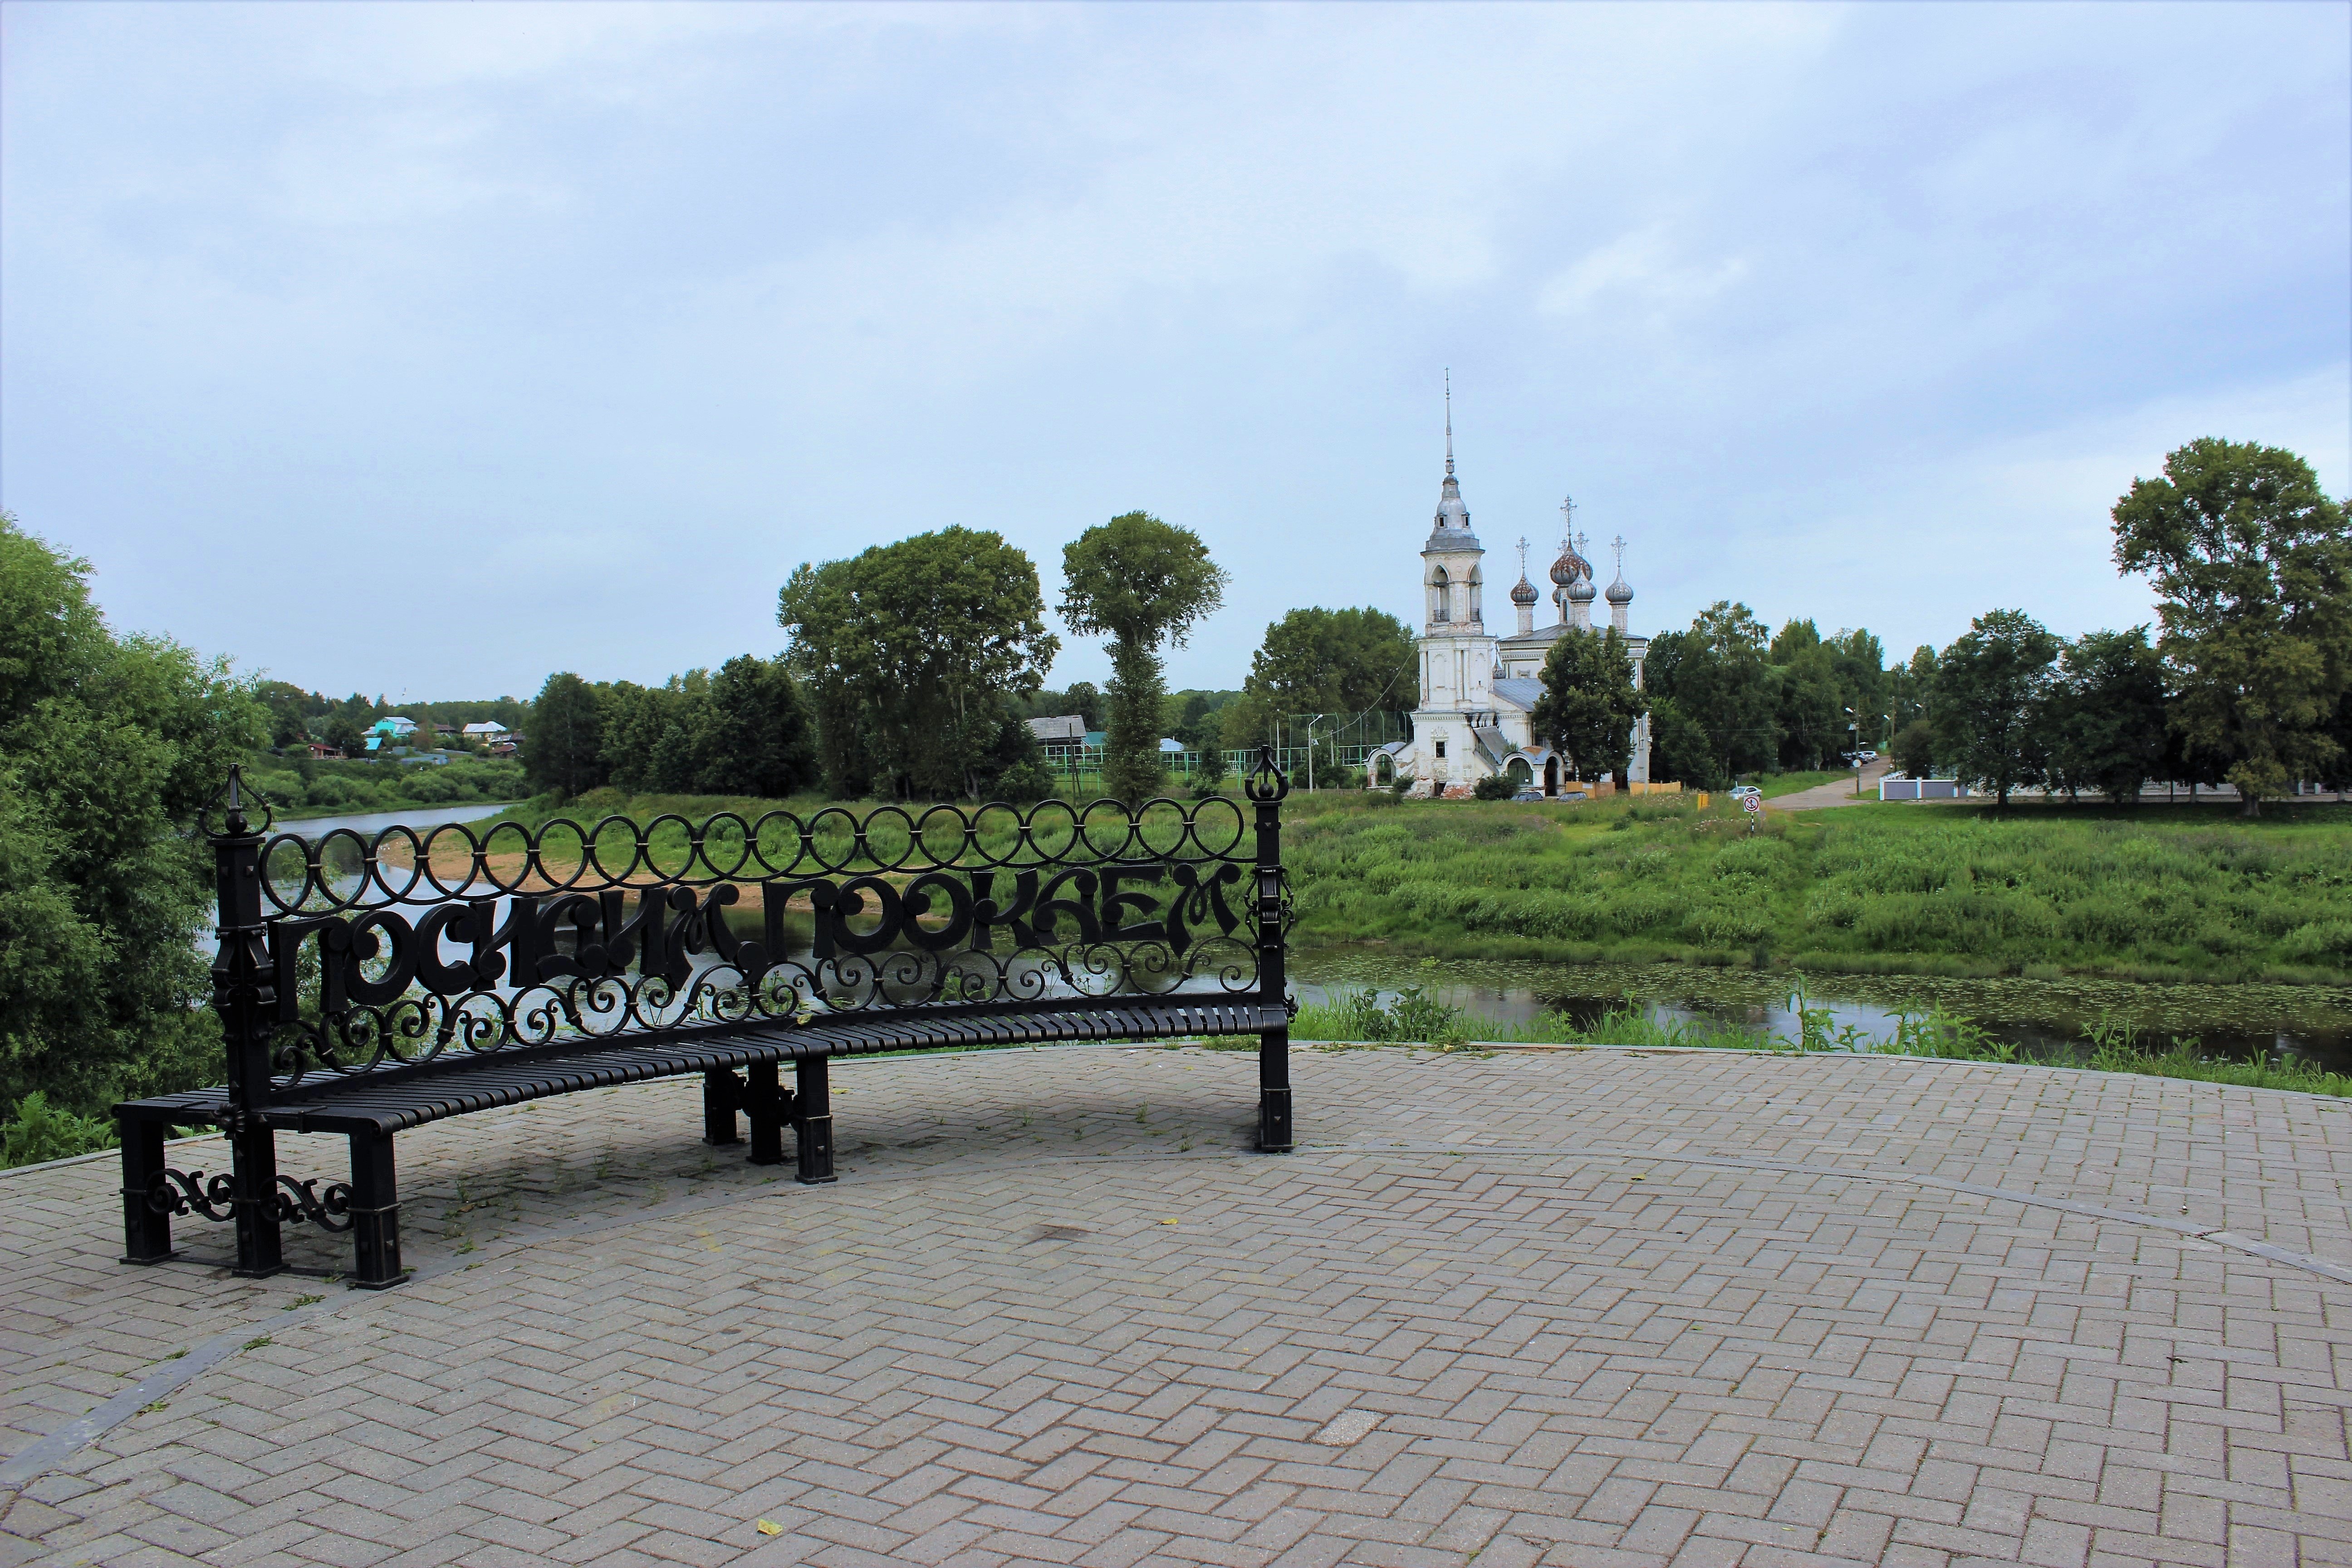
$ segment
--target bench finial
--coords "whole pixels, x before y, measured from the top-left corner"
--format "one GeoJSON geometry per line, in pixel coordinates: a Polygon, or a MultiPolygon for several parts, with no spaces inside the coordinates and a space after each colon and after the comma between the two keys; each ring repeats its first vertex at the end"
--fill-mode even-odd
{"type": "Polygon", "coordinates": [[[274,825],[274,811],[265,795],[248,791],[242,779],[241,765],[231,764],[223,786],[209,803],[203,816],[203,825],[209,835],[216,838],[244,837],[257,832],[267,833],[274,825]],[[248,805],[258,805],[263,818],[257,828],[253,826],[247,815],[248,805]]]}
{"type": "Polygon", "coordinates": [[[1286,775],[1276,766],[1272,747],[1262,743],[1259,748],[1256,763],[1244,780],[1244,793],[1254,802],[1279,801],[1290,792],[1290,783],[1286,775]]]}

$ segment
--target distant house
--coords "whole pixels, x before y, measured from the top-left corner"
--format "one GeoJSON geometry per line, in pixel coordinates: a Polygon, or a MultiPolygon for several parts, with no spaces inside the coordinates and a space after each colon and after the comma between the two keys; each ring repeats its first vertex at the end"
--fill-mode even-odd
{"type": "Polygon", "coordinates": [[[1027,723],[1032,732],[1042,744],[1049,760],[1067,759],[1073,756],[1088,742],[1084,718],[1080,714],[1030,719],[1027,723]]]}
{"type": "Polygon", "coordinates": [[[1187,747],[1181,741],[1163,737],[1159,742],[1159,749],[1162,754],[1181,754],[1187,751],[1187,747]]]}
{"type": "Polygon", "coordinates": [[[506,727],[494,721],[487,721],[466,724],[461,732],[464,737],[474,740],[496,741],[509,734],[506,727]]]}
{"type": "Polygon", "coordinates": [[[432,726],[433,731],[436,737],[455,736],[459,732],[456,726],[436,722],[432,726]]]}

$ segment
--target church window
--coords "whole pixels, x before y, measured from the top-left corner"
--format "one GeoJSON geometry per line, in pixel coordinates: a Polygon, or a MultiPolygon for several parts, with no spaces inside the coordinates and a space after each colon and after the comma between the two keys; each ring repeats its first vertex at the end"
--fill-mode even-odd
{"type": "Polygon", "coordinates": [[[1441,760],[1446,758],[1446,741],[1442,737],[1435,740],[1434,744],[1434,756],[1441,760]]]}

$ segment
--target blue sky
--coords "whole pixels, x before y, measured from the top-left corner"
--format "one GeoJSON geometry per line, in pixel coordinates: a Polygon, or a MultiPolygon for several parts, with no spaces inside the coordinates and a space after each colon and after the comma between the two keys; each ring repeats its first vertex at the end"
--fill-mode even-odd
{"type": "MultiPolygon", "coordinates": [[[[1090,524],[1138,506],[1197,530],[1234,576],[1226,608],[1170,660],[1176,685],[1238,685],[1265,623],[1293,605],[1372,604],[1416,616],[1418,560],[1442,471],[1440,378],[1450,365],[1463,490],[1501,584],[1520,534],[1554,552],[1564,493],[1597,542],[1623,533],[1637,630],[1680,626],[1715,598],[1879,632],[1892,651],[1948,641],[1989,607],[2021,606],[2065,634],[2147,618],[2147,593],[2109,563],[2106,508],[2171,447],[2208,433],[2300,449],[2336,494],[2352,489],[2352,6],[2290,5],[792,6],[10,5],[0,5],[0,505],[93,563],[109,615],[311,688],[427,696],[529,694],[551,668],[642,680],[781,645],[773,594],[793,566],[949,523],[997,530],[1033,554],[1054,600],[1062,546],[1090,524]]],[[[1066,635],[1055,682],[1105,675],[1099,649],[1066,635]]]]}

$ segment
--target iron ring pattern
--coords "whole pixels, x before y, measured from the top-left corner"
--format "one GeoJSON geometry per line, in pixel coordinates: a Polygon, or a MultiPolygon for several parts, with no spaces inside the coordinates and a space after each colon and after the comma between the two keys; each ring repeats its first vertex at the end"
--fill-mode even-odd
{"type": "MultiPolygon", "coordinates": [[[[1241,802],[1213,797],[1191,803],[1159,797],[1131,810],[1118,804],[845,808],[744,816],[554,818],[535,828],[507,822],[478,834],[467,825],[265,835],[257,847],[262,914],[247,998],[268,1023],[271,1073],[289,1089],[307,1077],[604,1037],[740,1023],[784,1024],[938,1003],[1017,1004],[1089,996],[1253,994],[1259,984],[1260,901],[1253,895],[1255,845],[1241,802]]],[[[1270,768],[1244,781],[1250,800],[1279,799],[1288,782],[1270,768]]],[[[1293,917],[1286,876],[1279,901],[1285,935],[1293,917]]]]}

